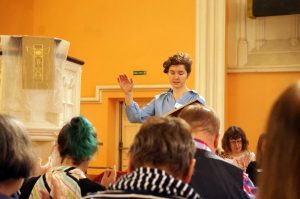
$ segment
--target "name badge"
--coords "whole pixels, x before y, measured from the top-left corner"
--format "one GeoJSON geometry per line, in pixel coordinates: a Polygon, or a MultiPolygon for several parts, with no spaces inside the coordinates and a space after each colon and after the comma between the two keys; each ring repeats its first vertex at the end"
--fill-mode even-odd
{"type": "Polygon", "coordinates": [[[174,106],[175,108],[176,109],[177,109],[183,106],[182,104],[177,103],[176,102],[174,106]]]}

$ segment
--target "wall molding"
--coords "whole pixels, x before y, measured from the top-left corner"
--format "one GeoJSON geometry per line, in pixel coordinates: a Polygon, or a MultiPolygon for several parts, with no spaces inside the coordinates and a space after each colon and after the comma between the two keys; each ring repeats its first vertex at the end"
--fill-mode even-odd
{"type": "Polygon", "coordinates": [[[281,66],[275,67],[277,66],[265,66],[259,67],[255,66],[241,67],[228,67],[226,71],[228,72],[226,73],[251,73],[255,72],[257,73],[274,72],[299,72],[300,70],[300,65],[292,65],[290,66],[281,66]]]}
{"type": "Polygon", "coordinates": [[[60,128],[46,129],[41,129],[43,128],[38,129],[36,128],[32,129],[28,128],[28,133],[32,141],[47,142],[53,142],[57,140],[57,135],[60,130],[60,128]]]}
{"type": "MultiPolygon", "coordinates": [[[[97,85],[95,89],[95,95],[92,97],[81,97],[80,99],[81,103],[102,103],[102,92],[105,91],[121,91],[119,85],[97,85]]],[[[135,91],[154,90],[165,90],[171,87],[170,86],[169,84],[158,84],[156,85],[134,85],[134,89],[135,91]]]]}

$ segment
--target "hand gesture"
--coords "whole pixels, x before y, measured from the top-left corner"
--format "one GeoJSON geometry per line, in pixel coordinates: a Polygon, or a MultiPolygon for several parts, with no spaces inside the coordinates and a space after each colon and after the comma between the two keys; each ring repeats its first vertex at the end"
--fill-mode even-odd
{"type": "Polygon", "coordinates": [[[131,78],[129,79],[126,74],[121,74],[120,76],[119,74],[118,81],[119,85],[122,91],[126,94],[131,93],[133,89],[133,80],[131,78]]]}
{"type": "Polygon", "coordinates": [[[110,183],[114,183],[116,180],[116,176],[117,176],[116,172],[116,168],[115,165],[112,169],[108,169],[104,171],[104,174],[101,181],[101,185],[105,186],[106,188],[108,187],[110,183]]]}
{"type": "Polygon", "coordinates": [[[48,158],[48,162],[44,164],[42,164],[42,159],[40,158],[38,158],[38,163],[39,164],[35,165],[34,173],[33,171],[32,176],[38,176],[42,175],[48,171],[51,167],[52,163],[52,160],[50,156],[48,158]]]}

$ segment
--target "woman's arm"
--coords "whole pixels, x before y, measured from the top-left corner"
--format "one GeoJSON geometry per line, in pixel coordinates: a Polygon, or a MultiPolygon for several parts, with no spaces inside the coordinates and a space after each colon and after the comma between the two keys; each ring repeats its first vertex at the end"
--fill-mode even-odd
{"type": "Polygon", "coordinates": [[[133,100],[133,80],[131,78],[129,79],[126,74],[121,74],[120,76],[119,74],[118,81],[119,85],[125,96],[125,102],[127,106],[130,106],[132,104],[133,100]]]}
{"type": "Polygon", "coordinates": [[[144,120],[151,116],[154,116],[155,114],[155,99],[152,100],[152,101],[147,104],[147,105],[142,108],[141,109],[137,103],[133,101],[133,102],[130,106],[126,106],[126,108],[125,109],[128,120],[133,123],[140,123],[144,122],[144,120]]]}

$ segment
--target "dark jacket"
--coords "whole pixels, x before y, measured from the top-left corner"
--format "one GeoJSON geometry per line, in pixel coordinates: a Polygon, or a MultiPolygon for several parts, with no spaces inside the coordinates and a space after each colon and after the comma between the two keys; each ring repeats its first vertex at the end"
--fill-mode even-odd
{"type": "Polygon", "coordinates": [[[195,170],[191,180],[190,184],[203,198],[208,199],[243,199],[249,198],[243,190],[243,171],[240,169],[228,163],[213,153],[202,149],[197,149],[195,157],[196,161],[195,170]]]}

